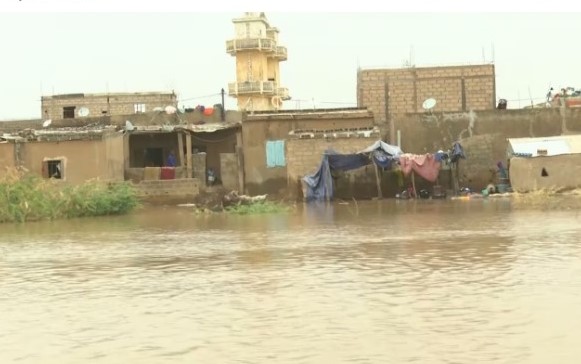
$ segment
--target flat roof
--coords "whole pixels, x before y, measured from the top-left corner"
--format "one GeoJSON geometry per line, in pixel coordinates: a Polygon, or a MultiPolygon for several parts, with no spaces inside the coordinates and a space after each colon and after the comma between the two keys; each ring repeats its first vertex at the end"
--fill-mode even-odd
{"type": "Polygon", "coordinates": [[[328,116],[329,117],[345,116],[350,117],[373,117],[373,113],[366,108],[336,108],[332,109],[308,109],[269,111],[260,111],[248,112],[245,119],[251,121],[256,120],[275,119],[294,118],[299,117],[303,118],[328,116]]]}
{"type": "Polygon", "coordinates": [[[160,96],[177,95],[173,92],[115,92],[113,93],[77,93],[61,94],[46,96],[41,96],[42,99],[57,99],[78,98],[93,97],[116,96],[153,96],[158,95],[160,96]]]}
{"type": "Polygon", "coordinates": [[[512,153],[525,154],[529,154],[534,157],[538,156],[538,150],[547,150],[547,156],[566,154],[576,154],[581,153],[581,134],[576,134],[572,135],[566,135],[547,137],[525,138],[508,138],[509,147],[512,153]]]}
{"type": "Polygon", "coordinates": [[[452,63],[450,64],[428,65],[420,66],[413,65],[411,66],[391,66],[387,65],[383,66],[378,66],[360,67],[359,72],[371,71],[382,70],[404,70],[423,69],[421,70],[430,69],[435,69],[458,68],[472,68],[479,67],[484,68],[493,67],[496,65],[493,63],[465,64],[457,63],[457,64],[452,63]]]}

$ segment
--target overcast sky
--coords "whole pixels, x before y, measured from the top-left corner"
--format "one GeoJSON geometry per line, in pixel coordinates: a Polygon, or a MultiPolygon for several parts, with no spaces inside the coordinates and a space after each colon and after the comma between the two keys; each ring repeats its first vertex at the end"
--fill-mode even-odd
{"type": "MultiPolygon", "coordinates": [[[[271,24],[280,29],[280,44],[288,47],[289,59],[281,64],[281,86],[288,87],[293,100],[284,103],[287,108],[313,107],[333,107],[356,106],[356,81],[357,67],[400,67],[411,58],[416,66],[480,63],[494,61],[496,67],[497,97],[509,99],[509,108],[530,104],[530,96],[537,102],[541,102],[550,87],[581,87],[581,49],[578,45],[579,14],[459,13],[441,14],[399,13],[279,13],[266,13],[271,24]]],[[[216,94],[230,82],[235,81],[235,60],[225,52],[225,41],[234,37],[234,27],[231,20],[242,13],[190,13],[167,13],[116,13],[44,13],[0,14],[0,36],[2,47],[0,67],[0,120],[40,117],[40,96],[64,93],[169,91],[174,90],[186,106],[201,104],[211,105],[220,101],[219,96],[201,97],[216,94]]],[[[235,99],[226,97],[226,108],[236,108],[235,99]]]]}

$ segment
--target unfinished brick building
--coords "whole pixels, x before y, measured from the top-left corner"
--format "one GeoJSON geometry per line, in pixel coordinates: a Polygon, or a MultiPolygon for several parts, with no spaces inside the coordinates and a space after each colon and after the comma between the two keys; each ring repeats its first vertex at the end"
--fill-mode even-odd
{"type": "Polygon", "coordinates": [[[41,114],[43,119],[62,119],[103,116],[120,115],[128,115],[149,112],[159,107],[164,108],[168,106],[177,106],[177,97],[175,93],[148,92],[144,93],[118,93],[86,94],[82,93],[74,94],[65,94],[49,96],[43,96],[41,99],[41,114]]]}
{"type": "MultiPolygon", "coordinates": [[[[394,69],[359,69],[357,80],[357,93],[358,107],[365,107],[374,113],[376,123],[388,127],[392,118],[408,113],[417,113],[424,112],[422,105],[425,100],[432,98],[437,102],[432,111],[437,112],[449,112],[476,111],[494,109],[496,103],[495,80],[495,68],[493,64],[483,64],[481,65],[434,67],[413,67],[394,69]]],[[[394,131],[390,130],[392,140],[394,131]]]]}

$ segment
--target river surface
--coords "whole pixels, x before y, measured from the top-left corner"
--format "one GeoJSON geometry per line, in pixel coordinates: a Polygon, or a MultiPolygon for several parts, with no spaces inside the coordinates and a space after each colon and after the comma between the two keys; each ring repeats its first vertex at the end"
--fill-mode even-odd
{"type": "Polygon", "coordinates": [[[0,226],[0,363],[78,363],[389,363],[580,363],[581,351],[581,215],[574,211],[517,210],[507,201],[372,201],[358,205],[300,206],[290,214],[262,216],[200,216],[183,207],[148,207],[128,216],[0,226]]]}

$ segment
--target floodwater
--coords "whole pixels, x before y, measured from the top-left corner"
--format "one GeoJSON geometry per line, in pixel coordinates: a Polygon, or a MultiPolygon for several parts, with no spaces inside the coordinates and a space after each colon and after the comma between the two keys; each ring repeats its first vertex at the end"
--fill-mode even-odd
{"type": "Polygon", "coordinates": [[[579,363],[581,355],[581,216],[573,211],[515,210],[508,201],[483,201],[392,201],[310,206],[299,205],[291,214],[260,216],[194,215],[189,208],[168,207],[148,208],[128,216],[0,226],[0,363],[294,363],[579,363]]]}

